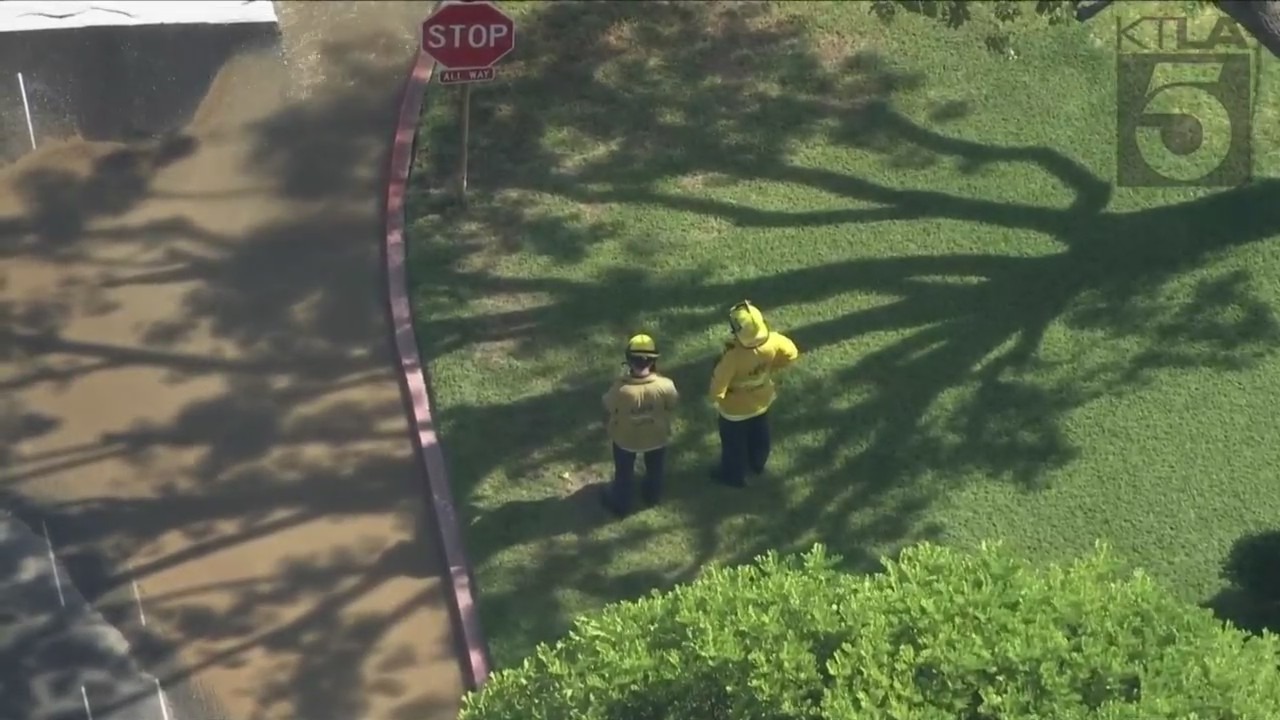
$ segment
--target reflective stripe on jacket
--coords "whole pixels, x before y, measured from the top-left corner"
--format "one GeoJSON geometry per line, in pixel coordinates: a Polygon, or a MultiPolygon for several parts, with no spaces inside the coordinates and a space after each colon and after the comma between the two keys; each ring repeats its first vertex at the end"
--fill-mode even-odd
{"type": "Polygon", "coordinates": [[[771,333],[758,346],[748,347],[738,342],[726,349],[713,373],[710,390],[710,395],[722,417],[729,420],[744,420],[766,413],[777,396],[772,373],[785,367],[799,357],[799,351],[790,339],[779,333],[771,333]]]}

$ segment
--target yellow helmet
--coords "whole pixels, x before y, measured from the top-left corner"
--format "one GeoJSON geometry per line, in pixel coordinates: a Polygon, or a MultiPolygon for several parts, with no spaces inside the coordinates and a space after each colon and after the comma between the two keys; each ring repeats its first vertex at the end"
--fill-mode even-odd
{"type": "Polygon", "coordinates": [[[628,340],[626,347],[626,355],[629,357],[633,356],[649,358],[657,358],[660,354],[657,347],[656,341],[648,334],[641,333],[633,336],[628,340]]]}
{"type": "Polygon", "coordinates": [[[770,331],[760,310],[748,300],[744,300],[731,308],[729,312],[729,324],[734,337],[743,345],[747,347],[755,347],[764,342],[770,336],[770,331]]]}

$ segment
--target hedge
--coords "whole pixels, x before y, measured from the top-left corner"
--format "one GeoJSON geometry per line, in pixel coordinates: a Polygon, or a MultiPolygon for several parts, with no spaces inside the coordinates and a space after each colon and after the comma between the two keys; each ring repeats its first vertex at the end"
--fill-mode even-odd
{"type": "Polygon", "coordinates": [[[925,543],[908,549],[882,573],[868,576],[843,573],[821,545],[796,558],[768,554],[743,567],[710,569],[698,581],[635,601],[616,604],[577,621],[568,638],[542,647],[519,667],[496,672],[482,691],[466,697],[460,720],[1033,720],[1274,720],[1280,716],[1280,646],[1273,635],[1256,637],[1215,619],[1210,612],[1173,598],[1141,572],[1124,573],[1103,548],[1067,566],[1034,567],[994,545],[969,553],[925,543]]]}

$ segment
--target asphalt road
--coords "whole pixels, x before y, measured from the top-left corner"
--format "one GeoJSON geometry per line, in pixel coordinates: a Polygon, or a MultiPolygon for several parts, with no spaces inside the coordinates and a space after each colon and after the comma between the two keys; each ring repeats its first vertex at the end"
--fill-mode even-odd
{"type": "Polygon", "coordinates": [[[42,530],[33,529],[7,512],[0,510],[0,718],[7,720],[64,720],[90,718],[97,720],[196,720],[175,716],[172,708],[163,705],[159,680],[139,666],[124,635],[88,603],[71,580],[67,569],[60,566],[42,530]],[[91,712],[96,704],[102,712],[91,712]]]}

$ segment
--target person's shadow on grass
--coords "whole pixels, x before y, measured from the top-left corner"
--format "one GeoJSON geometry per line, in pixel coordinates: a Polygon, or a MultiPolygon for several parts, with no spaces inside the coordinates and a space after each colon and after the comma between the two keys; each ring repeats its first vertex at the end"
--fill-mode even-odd
{"type": "Polygon", "coordinates": [[[602,506],[599,500],[602,488],[607,486],[609,477],[593,477],[574,483],[578,486],[565,492],[529,500],[514,500],[492,509],[472,514],[473,519],[469,532],[491,538],[506,537],[523,542],[528,539],[563,533],[585,534],[614,519],[602,506]]]}

